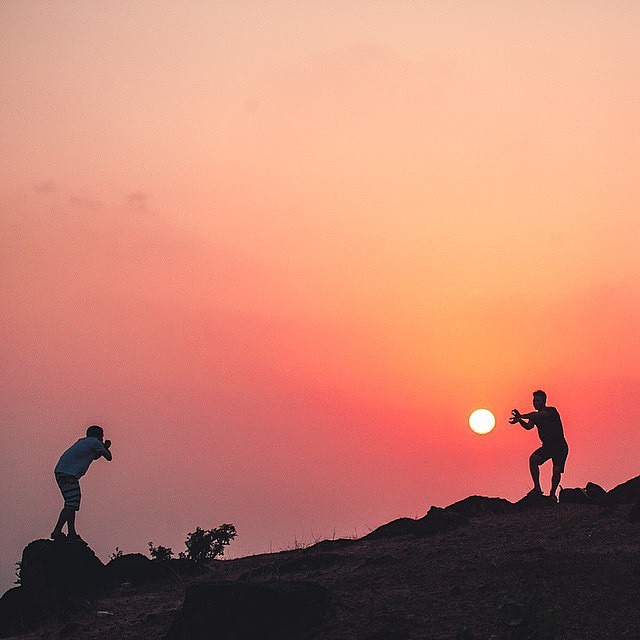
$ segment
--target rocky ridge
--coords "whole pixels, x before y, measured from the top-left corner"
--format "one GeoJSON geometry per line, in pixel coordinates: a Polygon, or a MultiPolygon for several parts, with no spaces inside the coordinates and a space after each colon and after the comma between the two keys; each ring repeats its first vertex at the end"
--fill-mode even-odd
{"type": "Polygon", "coordinates": [[[139,554],[127,554],[104,565],[88,547],[45,540],[32,541],[23,551],[20,586],[6,592],[0,600],[0,636],[32,640],[48,638],[93,639],[117,637],[123,640],[269,639],[452,640],[537,638],[576,639],[640,638],[637,595],[640,591],[640,476],[606,492],[592,482],[584,488],[563,491],[559,504],[531,495],[516,503],[474,495],[442,509],[434,507],[421,519],[400,518],[357,540],[327,540],[308,548],[198,565],[184,561],[155,562],[139,554]]]}

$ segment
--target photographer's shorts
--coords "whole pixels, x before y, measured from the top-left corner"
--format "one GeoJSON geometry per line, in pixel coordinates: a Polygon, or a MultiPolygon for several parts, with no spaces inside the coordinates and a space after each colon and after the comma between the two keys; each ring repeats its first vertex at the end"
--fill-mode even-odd
{"type": "Polygon", "coordinates": [[[80,507],[81,494],[79,482],[75,476],[59,473],[55,473],[55,478],[64,499],[64,507],[76,511],[78,511],[80,507]]]}

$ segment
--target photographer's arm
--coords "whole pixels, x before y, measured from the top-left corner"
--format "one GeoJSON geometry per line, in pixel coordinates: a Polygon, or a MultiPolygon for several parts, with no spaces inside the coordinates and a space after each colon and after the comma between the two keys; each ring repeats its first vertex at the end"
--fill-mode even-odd
{"type": "Polygon", "coordinates": [[[105,440],[104,444],[105,452],[102,453],[102,455],[107,461],[111,461],[112,459],[112,454],[110,450],[111,445],[111,441],[109,440],[105,440]]]}

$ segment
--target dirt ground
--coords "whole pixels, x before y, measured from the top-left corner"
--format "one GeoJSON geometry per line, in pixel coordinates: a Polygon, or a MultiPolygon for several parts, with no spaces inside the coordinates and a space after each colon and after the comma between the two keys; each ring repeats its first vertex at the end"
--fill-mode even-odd
{"type": "Polygon", "coordinates": [[[76,639],[163,640],[183,601],[186,586],[194,582],[225,579],[254,581],[303,580],[315,582],[330,590],[330,608],[320,625],[296,637],[300,640],[444,640],[503,639],[612,640],[640,638],[640,540],[640,525],[627,522],[630,505],[603,507],[588,505],[560,504],[523,511],[474,517],[466,527],[424,538],[403,537],[378,540],[327,541],[310,548],[210,563],[206,574],[193,580],[179,577],[143,587],[121,587],[104,599],[85,603],[85,607],[64,619],[50,621],[37,632],[15,637],[23,640],[76,639]]]}

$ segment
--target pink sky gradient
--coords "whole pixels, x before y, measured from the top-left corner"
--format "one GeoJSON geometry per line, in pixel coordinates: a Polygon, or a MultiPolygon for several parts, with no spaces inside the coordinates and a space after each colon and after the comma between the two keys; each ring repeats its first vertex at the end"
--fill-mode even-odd
{"type": "Polygon", "coordinates": [[[527,459],[538,438],[506,423],[511,408],[529,409],[531,391],[542,386],[562,414],[571,450],[563,485],[582,486],[591,480],[609,488],[638,474],[640,353],[639,151],[640,115],[640,5],[634,2],[417,2],[379,1],[89,2],[8,2],[0,10],[0,147],[1,427],[0,589],[9,588],[23,546],[49,534],[61,505],[51,471],[61,452],[95,422],[113,439],[113,463],[95,462],[85,479],[78,529],[104,561],[114,549],[146,553],[148,541],[182,550],[187,531],[232,522],[240,532],[229,550],[232,556],[275,550],[324,537],[360,535],[399,516],[416,516],[474,493],[516,499],[530,488],[527,459]],[[493,410],[499,423],[490,435],[477,436],[468,429],[468,415],[479,406],[493,410]]]}

